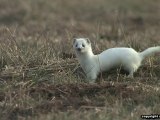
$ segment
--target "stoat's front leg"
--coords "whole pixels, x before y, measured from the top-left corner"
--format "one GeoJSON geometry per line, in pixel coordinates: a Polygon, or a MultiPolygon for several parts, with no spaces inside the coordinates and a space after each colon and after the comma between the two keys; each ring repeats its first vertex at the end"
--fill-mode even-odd
{"type": "Polygon", "coordinates": [[[90,83],[94,83],[96,81],[97,77],[97,71],[93,70],[88,73],[87,74],[87,79],[90,83]]]}

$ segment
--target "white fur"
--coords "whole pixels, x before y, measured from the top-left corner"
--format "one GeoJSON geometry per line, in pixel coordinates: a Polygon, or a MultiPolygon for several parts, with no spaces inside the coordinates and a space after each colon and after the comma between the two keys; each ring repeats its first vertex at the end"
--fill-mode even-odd
{"type": "Polygon", "coordinates": [[[116,67],[120,67],[120,66],[129,72],[129,76],[132,77],[133,77],[133,73],[138,69],[141,64],[142,60],[146,57],[152,55],[153,53],[157,53],[160,52],[160,46],[154,47],[149,48],[142,52],[136,52],[134,49],[130,48],[124,48],[126,47],[118,48],[112,48],[108,49],[97,55],[94,55],[92,51],[90,40],[86,38],[76,38],[78,39],[74,39],[73,47],[74,47],[78,61],[79,61],[82,68],[86,74],[88,79],[93,80],[90,82],[94,82],[100,72],[109,70],[112,68],[116,67]]]}

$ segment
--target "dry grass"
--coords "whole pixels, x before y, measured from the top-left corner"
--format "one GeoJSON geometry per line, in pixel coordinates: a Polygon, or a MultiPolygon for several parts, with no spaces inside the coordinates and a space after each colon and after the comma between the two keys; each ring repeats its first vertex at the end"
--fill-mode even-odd
{"type": "Polygon", "coordinates": [[[143,50],[151,46],[160,45],[159,29],[160,25],[160,13],[159,1],[155,0],[137,0],[133,1],[125,0],[122,3],[117,0],[108,1],[104,0],[83,0],[79,1],[71,0],[69,2],[64,0],[40,0],[36,1],[30,0],[26,1],[16,0],[10,2],[9,0],[0,0],[0,75],[0,118],[6,120],[23,120],[27,119],[32,120],[62,120],[78,120],[82,119],[87,120],[109,120],[113,119],[124,120],[139,120],[141,114],[155,114],[160,113],[160,65],[160,56],[151,57],[145,60],[143,65],[135,74],[134,79],[130,79],[119,73],[119,70],[114,70],[102,75],[99,79],[101,83],[90,84],[85,81],[85,76],[83,72],[80,68],[74,54],[72,47],[72,37],[88,37],[91,39],[94,53],[99,53],[107,48],[114,47],[125,46],[132,47],[139,51],[143,50]]]}

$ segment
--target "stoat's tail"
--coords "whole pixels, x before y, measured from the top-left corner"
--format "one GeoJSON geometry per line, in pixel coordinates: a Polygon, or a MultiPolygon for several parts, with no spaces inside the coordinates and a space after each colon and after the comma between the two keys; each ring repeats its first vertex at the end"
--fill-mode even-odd
{"type": "Polygon", "coordinates": [[[151,47],[147,49],[140,53],[140,55],[142,59],[142,60],[148,56],[149,56],[155,53],[160,53],[160,46],[156,46],[158,47],[151,47]]]}

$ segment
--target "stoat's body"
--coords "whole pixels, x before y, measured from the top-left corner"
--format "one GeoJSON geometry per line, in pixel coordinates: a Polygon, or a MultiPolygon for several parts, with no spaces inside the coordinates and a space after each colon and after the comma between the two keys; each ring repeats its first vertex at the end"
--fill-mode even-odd
{"type": "Polygon", "coordinates": [[[108,49],[97,55],[94,55],[92,51],[91,44],[90,40],[86,38],[76,38],[78,39],[74,39],[74,43],[73,46],[75,50],[76,54],[77,58],[78,56],[78,61],[79,61],[82,68],[86,74],[88,79],[93,80],[90,82],[94,82],[100,72],[108,70],[115,67],[121,67],[129,72],[129,76],[133,78],[133,74],[139,67],[144,58],[154,53],[160,53],[160,46],[154,47],[149,48],[142,52],[136,52],[134,49],[130,48],[112,48],[108,49]]]}

